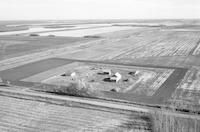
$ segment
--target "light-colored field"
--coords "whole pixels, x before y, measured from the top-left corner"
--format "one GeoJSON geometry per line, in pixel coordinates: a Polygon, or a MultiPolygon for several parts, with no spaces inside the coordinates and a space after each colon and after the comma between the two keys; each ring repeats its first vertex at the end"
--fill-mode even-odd
{"type": "Polygon", "coordinates": [[[166,32],[161,30],[157,28],[136,28],[138,29],[131,30],[121,31],[114,33],[107,33],[101,34],[105,39],[94,44],[89,47],[87,47],[82,50],[75,52],[72,54],[63,53],[58,57],[67,58],[79,59],[106,60],[125,60],[129,59],[132,62],[133,59],[153,58],[160,57],[187,57],[193,55],[198,55],[199,53],[198,46],[200,38],[200,32],[176,32],[172,31],[166,32]],[[196,46],[198,48],[195,50],[196,46]]]}
{"type": "Polygon", "coordinates": [[[174,31],[167,32],[156,30],[152,31],[144,32],[137,35],[131,37],[133,42],[132,48],[127,52],[117,57],[118,59],[125,58],[137,58],[152,57],[171,56],[188,56],[193,49],[198,44],[200,37],[200,33],[198,32],[172,32],[174,31]]]}
{"type": "Polygon", "coordinates": [[[125,114],[115,113],[97,110],[93,109],[89,109],[65,106],[50,104],[42,102],[33,101],[20,99],[1,96],[0,101],[1,106],[0,107],[0,131],[5,132],[12,131],[23,132],[21,131],[27,132],[31,132],[35,131],[39,132],[62,131],[72,132],[79,131],[83,132],[84,131],[97,131],[101,132],[108,131],[117,131],[115,130],[130,131],[134,128],[146,123],[145,121],[130,113],[125,114]],[[138,122],[130,128],[127,125],[130,123],[136,122],[134,121],[138,122]]]}
{"type": "Polygon", "coordinates": [[[175,91],[172,95],[171,100],[172,104],[171,105],[175,108],[182,110],[184,110],[192,112],[199,112],[200,110],[200,75],[200,67],[198,66],[192,66],[187,72],[185,76],[182,80],[181,82],[175,91]]]}
{"type": "Polygon", "coordinates": [[[200,92],[200,86],[199,88],[200,84],[200,67],[194,67],[192,68],[188,71],[186,75],[182,81],[181,85],[179,85],[178,89],[179,87],[179,89],[183,89],[187,90],[196,91],[200,92]]]}
{"type": "Polygon", "coordinates": [[[138,88],[135,90],[135,94],[136,93],[140,94],[141,90],[142,92],[146,92],[146,95],[150,96],[154,96],[153,95],[157,90],[167,79],[173,72],[175,70],[165,70],[165,72],[164,72],[160,75],[159,76],[153,83],[153,84],[150,85],[148,89],[144,89],[142,90],[138,88]]]}
{"type": "MultiPolygon", "coordinates": [[[[158,132],[199,132],[200,130],[200,120],[196,118],[197,119],[193,119],[189,117],[187,118],[174,115],[165,114],[162,112],[156,112],[155,116],[154,114],[155,126],[155,130],[158,132]]],[[[198,115],[195,116],[198,117],[198,115]]]]}

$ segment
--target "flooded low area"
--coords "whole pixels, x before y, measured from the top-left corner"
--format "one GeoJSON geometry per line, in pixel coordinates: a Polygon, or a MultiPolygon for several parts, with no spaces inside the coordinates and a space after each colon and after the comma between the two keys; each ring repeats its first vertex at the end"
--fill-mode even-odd
{"type": "MultiPolygon", "coordinates": [[[[0,32],[0,35],[16,35],[30,33],[41,32],[46,31],[59,30],[57,29],[50,29],[42,27],[33,27],[31,28],[30,28],[27,30],[14,31],[4,32],[0,32]]],[[[67,28],[62,28],[65,29],[67,28]]]]}
{"type": "Polygon", "coordinates": [[[67,25],[51,24],[53,25],[44,26],[46,25],[41,25],[37,26],[33,25],[33,26],[31,25],[27,27],[30,29],[24,30],[14,31],[0,32],[0,35],[12,35],[27,34],[34,33],[47,32],[65,30],[81,29],[85,28],[83,29],[88,28],[94,28],[98,27],[96,28],[100,27],[111,26],[111,24],[88,24],[72,25],[67,25]],[[51,26],[55,28],[45,28],[47,27],[51,27],[51,26]],[[59,27],[62,26],[64,27],[59,27]],[[56,27],[57,25],[57,29],[56,27]]]}
{"type": "Polygon", "coordinates": [[[125,30],[135,29],[137,27],[121,27],[114,26],[110,27],[101,27],[97,28],[99,27],[94,28],[82,29],[73,30],[63,31],[47,32],[38,34],[41,36],[47,36],[51,35],[60,36],[64,36],[77,37],[81,37],[89,35],[93,35],[105,33],[118,31],[125,30]]]}
{"type": "Polygon", "coordinates": [[[70,24],[62,25],[57,24],[47,25],[29,25],[28,28],[30,29],[26,30],[14,31],[0,32],[0,36],[3,35],[28,35],[35,33],[33,34],[37,34],[41,36],[47,36],[52,35],[57,36],[61,36],[66,37],[64,36],[77,37],[82,37],[84,36],[98,34],[112,32],[124,30],[127,30],[136,28],[137,27],[125,26],[113,26],[113,24],[111,23],[105,23],[103,24],[87,24],[69,25],[70,24]]]}

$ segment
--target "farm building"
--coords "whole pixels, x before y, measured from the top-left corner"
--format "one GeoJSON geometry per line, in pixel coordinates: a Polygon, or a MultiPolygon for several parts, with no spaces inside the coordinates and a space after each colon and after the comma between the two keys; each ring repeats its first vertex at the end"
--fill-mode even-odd
{"type": "Polygon", "coordinates": [[[130,75],[135,76],[139,74],[139,71],[132,71],[134,72],[129,72],[130,75]]]}
{"type": "Polygon", "coordinates": [[[104,69],[103,72],[105,74],[111,75],[112,73],[113,72],[109,69],[104,69]]]}
{"type": "Polygon", "coordinates": [[[72,80],[74,80],[78,77],[77,76],[75,72],[72,72],[71,75],[70,75],[72,80]]]}
{"type": "Polygon", "coordinates": [[[66,72],[62,74],[61,75],[61,76],[66,77],[67,76],[71,76],[71,73],[70,72],[66,72]]]}
{"type": "Polygon", "coordinates": [[[111,82],[112,81],[118,82],[122,77],[121,74],[119,74],[118,72],[116,73],[112,76],[110,78],[111,82]]]}
{"type": "Polygon", "coordinates": [[[112,73],[113,72],[109,69],[104,69],[99,73],[97,74],[106,75],[111,75],[112,73]]]}

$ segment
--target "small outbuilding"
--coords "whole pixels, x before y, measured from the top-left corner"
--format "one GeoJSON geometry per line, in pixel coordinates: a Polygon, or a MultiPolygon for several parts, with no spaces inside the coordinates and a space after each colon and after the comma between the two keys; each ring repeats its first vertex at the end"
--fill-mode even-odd
{"type": "Polygon", "coordinates": [[[109,69],[106,69],[102,70],[104,74],[109,75],[113,74],[111,73],[113,72],[109,69]]]}
{"type": "Polygon", "coordinates": [[[72,80],[74,80],[78,77],[77,76],[75,72],[72,72],[70,76],[71,76],[72,80]]]}
{"type": "Polygon", "coordinates": [[[130,75],[135,76],[139,74],[139,71],[132,71],[134,72],[129,72],[130,75]]]}
{"type": "Polygon", "coordinates": [[[99,73],[97,74],[104,75],[111,75],[112,73],[113,72],[109,69],[101,69],[103,70],[99,73]]]}
{"type": "Polygon", "coordinates": [[[122,77],[121,74],[117,72],[118,73],[116,73],[112,76],[110,78],[111,82],[112,81],[118,82],[122,77]]]}
{"type": "Polygon", "coordinates": [[[66,72],[60,75],[63,77],[70,76],[71,76],[71,73],[70,72],[66,72]]]}

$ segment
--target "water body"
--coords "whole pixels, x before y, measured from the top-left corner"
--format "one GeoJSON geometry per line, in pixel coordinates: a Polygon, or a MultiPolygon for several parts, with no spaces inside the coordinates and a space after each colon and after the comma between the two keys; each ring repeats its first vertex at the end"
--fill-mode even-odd
{"type": "MultiPolygon", "coordinates": [[[[41,32],[46,31],[59,30],[57,29],[50,29],[42,27],[32,27],[34,28],[29,28],[28,30],[14,31],[4,32],[0,32],[0,35],[10,35],[23,34],[30,33],[41,32]]],[[[65,27],[64,29],[66,29],[65,27]]]]}
{"type": "Polygon", "coordinates": [[[115,26],[111,26],[109,27],[102,27],[82,29],[71,30],[65,31],[57,31],[51,32],[41,33],[38,35],[42,36],[46,36],[50,35],[61,36],[76,37],[81,37],[86,36],[99,34],[118,31],[124,30],[128,30],[137,28],[138,27],[133,27],[125,26],[121,27],[115,26]]]}
{"type": "MultiPolygon", "coordinates": [[[[105,26],[111,26],[111,24],[83,24],[79,25],[65,25],[68,26],[72,26],[74,27],[69,27],[65,28],[67,27],[59,28],[61,27],[57,28],[45,28],[45,25],[41,26],[27,26],[30,28],[26,30],[15,31],[1,32],[0,31],[0,35],[14,35],[19,34],[17,35],[24,34],[36,33],[45,32],[50,32],[55,31],[66,30],[71,29],[71,30],[75,29],[88,28],[100,27],[105,26]]],[[[52,26],[55,26],[53,23],[52,26]]],[[[58,24],[57,24],[58,26],[60,25],[58,24]]]]}

